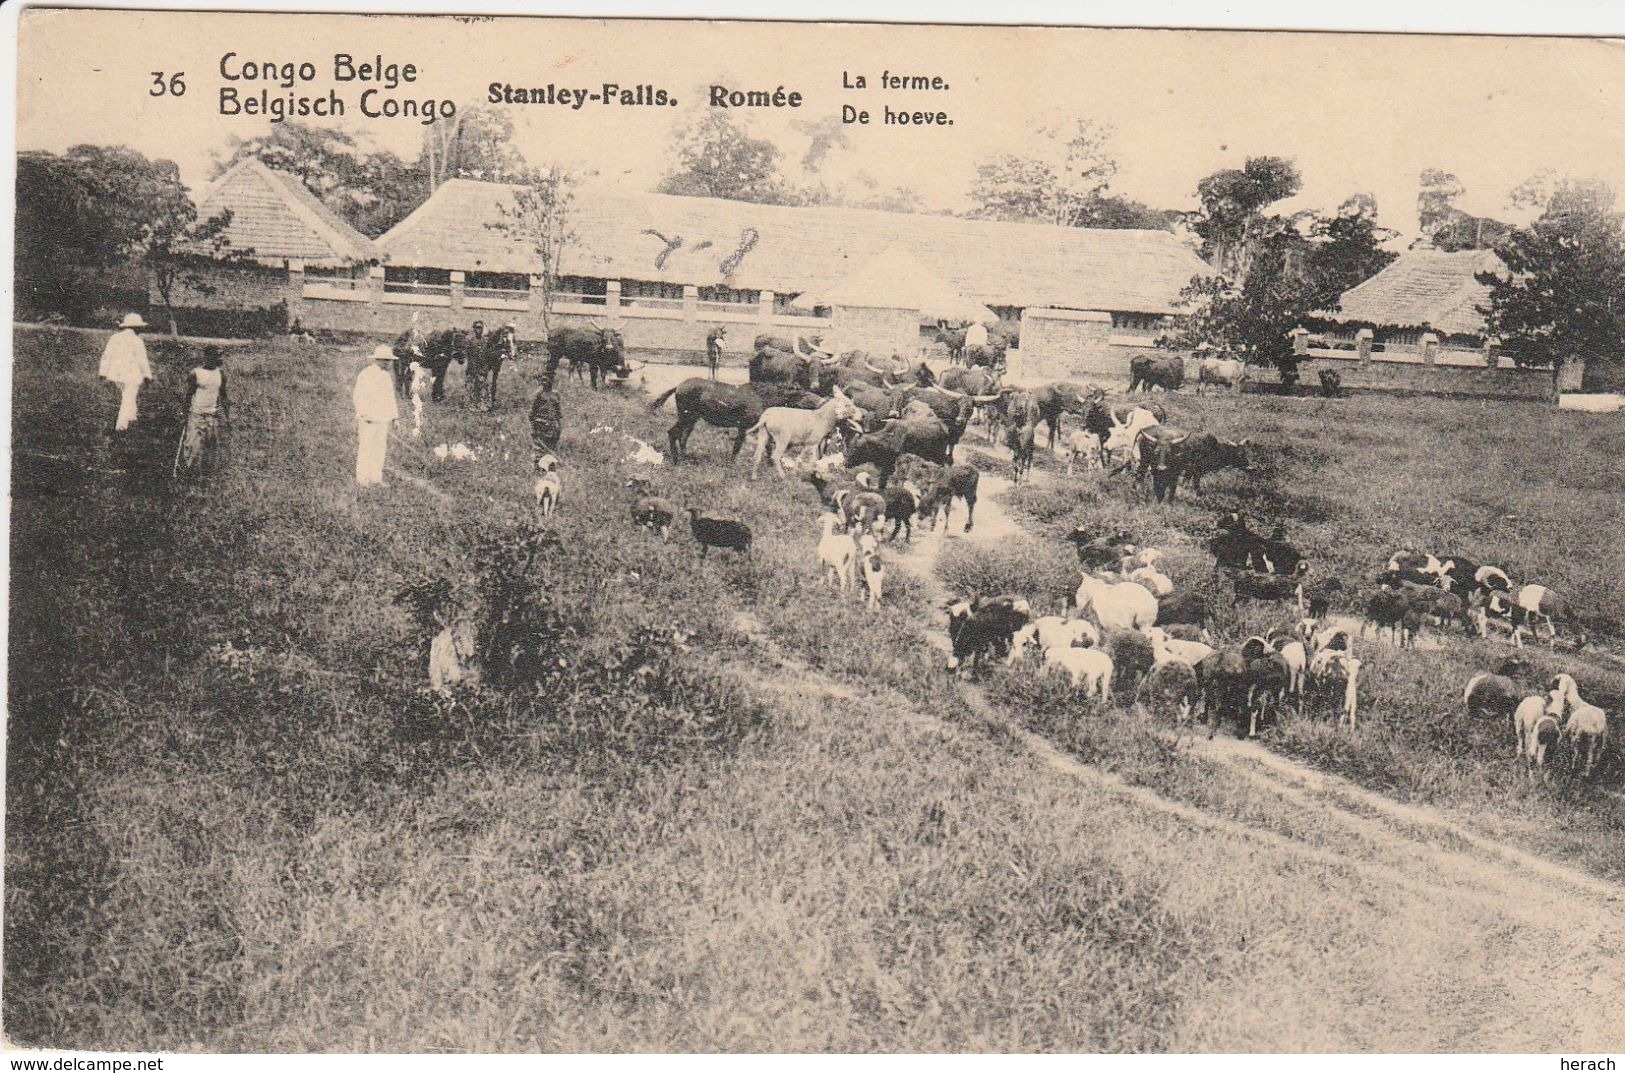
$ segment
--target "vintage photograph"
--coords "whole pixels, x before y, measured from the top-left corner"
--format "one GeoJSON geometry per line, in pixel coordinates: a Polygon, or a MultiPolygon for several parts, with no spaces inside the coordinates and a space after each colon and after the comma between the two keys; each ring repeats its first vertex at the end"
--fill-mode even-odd
{"type": "Polygon", "coordinates": [[[8,1048],[197,1053],[1621,1053],[1625,1033],[1625,38],[34,8],[17,15],[2,1024],[8,1048]]]}

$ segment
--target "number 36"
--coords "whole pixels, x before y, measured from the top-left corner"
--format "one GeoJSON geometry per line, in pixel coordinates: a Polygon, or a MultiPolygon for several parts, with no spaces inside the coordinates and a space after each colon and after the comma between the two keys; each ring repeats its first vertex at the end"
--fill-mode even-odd
{"type": "Polygon", "coordinates": [[[149,90],[149,95],[156,97],[162,96],[167,94],[178,97],[184,95],[186,88],[183,80],[184,72],[178,72],[166,78],[165,73],[160,71],[151,72],[153,79],[153,83],[149,90]]]}

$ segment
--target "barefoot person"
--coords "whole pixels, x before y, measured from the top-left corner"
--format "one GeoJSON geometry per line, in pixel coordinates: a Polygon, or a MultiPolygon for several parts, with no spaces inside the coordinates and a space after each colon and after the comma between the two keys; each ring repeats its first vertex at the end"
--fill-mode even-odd
{"type": "Polygon", "coordinates": [[[229,410],[222,350],[216,344],[204,347],[202,363],[190,371],[186,392],[187,416],[176,464],[177,473],[194,471],[200,468],[205,448],[217,442],[222,412],[229,410]]]}
{"type": "Polygon", "coordinates": [[[360,372],[354,385],[353,400],[358,428],[358,449],[356,465],[356,480],[360,487],[384,486],[383,473],[390,425],[399,415],[391,367],[397,359],[390,345],[379,345],[374,350],[371,364],[360,372]]]}
{"type": "Polygon", "coordinates": [[[121,394],[115,429],[123,432],[136,422],[138,415],[138,395],[141,384],[153,376],[144,344],[137,333],[148,326],[139,314],[130,313],[123,318],[117,331],[108,340],[100,363],[99,376],[120,386],[121,394]]]}

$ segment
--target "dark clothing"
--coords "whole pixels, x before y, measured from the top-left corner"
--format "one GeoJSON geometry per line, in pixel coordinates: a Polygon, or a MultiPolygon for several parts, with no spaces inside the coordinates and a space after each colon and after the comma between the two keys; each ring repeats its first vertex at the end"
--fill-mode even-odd
{"type": "Polygon", "coordinates": [[[529,418],[533,445],[538,454],[545,452],[552,453],[557,451],[562,432],[562,409],[559,394],[542,387],[537,391],[532,402],[529,418]]]}
{"type": "Polygon", "coordinates": [[[411,376],[410,365],[413,361],[423,362],[425,339],[423,333],[414,327],[401,334],[397,339],[392,348],[396,358],[392,371],[397,393],[403,396],[409,394],[411,376]]]}

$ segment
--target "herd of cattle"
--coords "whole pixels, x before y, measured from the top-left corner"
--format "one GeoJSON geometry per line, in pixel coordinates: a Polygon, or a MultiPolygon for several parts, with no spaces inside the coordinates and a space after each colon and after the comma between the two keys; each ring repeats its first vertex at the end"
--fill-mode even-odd
{"type": "MultiPolygon", "coordinates": [[[[1234,511],[1222,514],[1207,544],[1215,576],[1229,582],[1178,588],[1164,569],[1171,557],[1122,533],[1074,532],[1071,536],[1083,577],[1055,615],[1035,616],[1028,599],[1014,595],[948,600],[949,669],[977,676],[988,656],[1011,664],[1035,649],[1094,699],[1128,695],[1189,720],[1199,708],[1211,736],[1226,718],[1246,726],[1249,736],[1292,704],[1301,713],[1320,703],[1332,703],[1352,729],[1357,721],[1362,663],[1355,649],[1369,629],[1405,648],[1429,625],[1483,635],[1499,627],[1518,645],[1537,635],[1583,646],[1587,639],[1564,600],[1542,584],[1515,585],[1505,570],[1458,555],[1400,550],[1383,565],[1360,619],[1332,614],[1334,605],[1354,597],[1357,586],[1314,572],[1281,529],[1259,533],[1234,511]],[[1236,599],[1291,604],[1296,610],[1276,627],[1229,645],[1216,638],[1214,593],[1228,590],[1236,599]]],[[[653,399],[652,410],[675,398],[677,419],[668,433],[668,457],[684,461],[693,429],[701,421],[733,433],[732,457],[755,435],[754,477],[768,457],[781,474],[801,470],[820,498],[817,556],[822,575],[844,592],[862,587],[871,606],[880,603],[885,582],[880,543],[912,535],[914,523],[946,524],[955,499],[966,503],[966,532],[972,530],[980,473],[954,456],[962,437],[979,421],[989,442],[1007,445],[1018,483],[1030,472],[1040,426],[1047,426],[1049,448],[1066,447],[1069,473],[1077,463],[1136,474],[1156,501],[1176,499],[1182,481],[1199,490],[1203,478],[1223,468],[1251,469],[1250,443],[1170,426],[1155,403],[1109,405],[1102,390],[1065,382],[1029,389],[1004,385],[998,361],[950,366],[939,374],[923,363],[880,362],[860,352],[837,355],[790,340],[761,336],[743,386],[693,376],[653,399]],[[1066,414],[1079,419],[1079,428],[1064,430],[1066,414]]],[[[1537,769],[1553,741],[1574,737],[1586,774],[1593,772],[1607,717],[1569,682],[1555,680],[1533,705],[1505,673],[1476,675],[1465,692],[1469,709],[1503,711],[1517,732],[1518,750],[1537,769]]],[[[702,549],[750,550],[750,526],[737,518],[689,509],[690,529],[702,549]]],[[[667,534],[680,510],[635,477],[633,519],[667,534]]],[[[1152,356],[1134,370],[1137,387],[1178,388],[1184,363],[1152,356]]],[[[1245,370],[1203,364],[1203,382],[1235,385],[1245,370]]]]}

